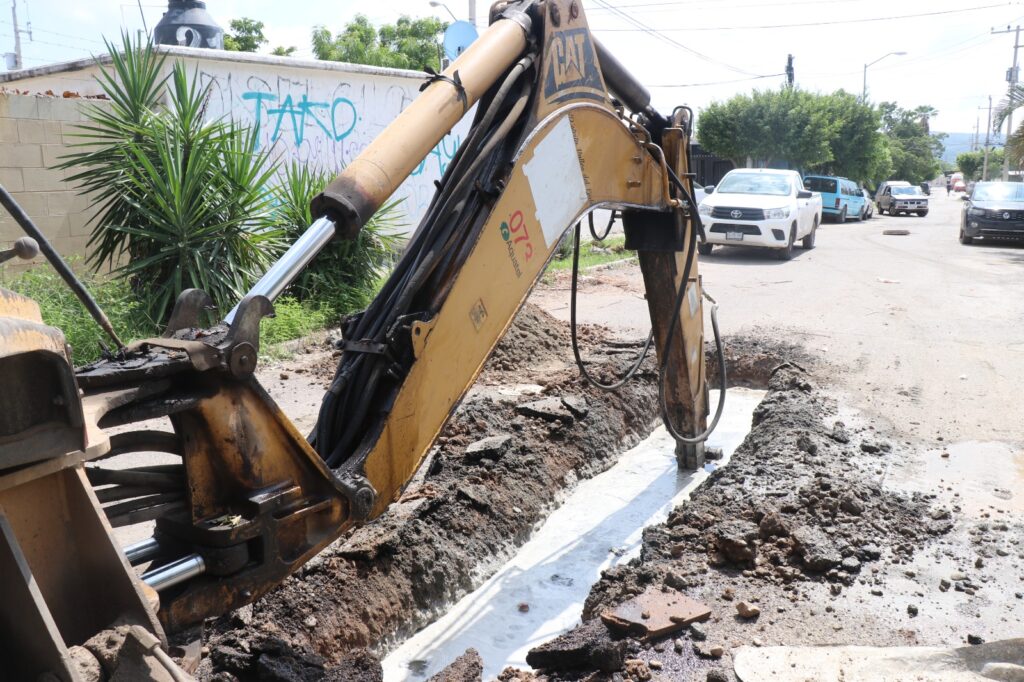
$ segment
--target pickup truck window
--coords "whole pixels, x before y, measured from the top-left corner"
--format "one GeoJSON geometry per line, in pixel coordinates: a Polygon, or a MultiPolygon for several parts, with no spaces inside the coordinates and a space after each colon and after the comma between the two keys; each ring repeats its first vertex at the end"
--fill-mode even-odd
{"type": "Polygon", "coordinates": [[[724,193],[787,196],[792,195],[792,187],[790,178],[783,175],[760,173],[729,173],[721,182],[715,190],[716,194],[724,193]]]}
{"type": "Polygon", "coordinates": [[[921,194],[919,188],[915,187],[893,187],[891,192],[895,195],[914,195],[921,194]]]}

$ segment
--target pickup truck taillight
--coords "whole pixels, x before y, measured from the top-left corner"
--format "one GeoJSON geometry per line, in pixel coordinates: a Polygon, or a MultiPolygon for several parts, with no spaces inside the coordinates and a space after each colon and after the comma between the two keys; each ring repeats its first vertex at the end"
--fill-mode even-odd
{"type": "Polygon", "coordinates": [[[837,210],[840,206],[840,198],[838,197],[836,197],[835,202],[835,207],[837,210]]]}

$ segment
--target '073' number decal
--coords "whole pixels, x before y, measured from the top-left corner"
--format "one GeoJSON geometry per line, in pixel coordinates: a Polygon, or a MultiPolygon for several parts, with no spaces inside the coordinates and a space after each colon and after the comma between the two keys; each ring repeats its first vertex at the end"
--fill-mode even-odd
{"type": "Polygon", "coordinates": [[[534,249],[529,235],[522,210],[515,210],[507,221],[503,221],[500,226],[501,237],[505,240],[510,260],[514,268],[517,277],[521,277],[522,273],[516,252],[515,244],[524,243],[524,258],[528,262],[534,253],[534,249]]]}

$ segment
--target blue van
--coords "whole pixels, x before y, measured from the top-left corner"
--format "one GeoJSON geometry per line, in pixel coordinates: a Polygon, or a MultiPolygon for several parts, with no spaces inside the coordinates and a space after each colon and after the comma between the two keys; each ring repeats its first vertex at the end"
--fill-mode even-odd
{"type": "Polygon", "coordinates": [[[820,193],[822,197],[823,209],[823,216],[830,216],[840,223],[844,223],[847,218],[863,220],[867,209],[867,204],[863,193],[856,183],[846,178],[830,176],[806,176],[804,180],[805,189],[820,193]]]}

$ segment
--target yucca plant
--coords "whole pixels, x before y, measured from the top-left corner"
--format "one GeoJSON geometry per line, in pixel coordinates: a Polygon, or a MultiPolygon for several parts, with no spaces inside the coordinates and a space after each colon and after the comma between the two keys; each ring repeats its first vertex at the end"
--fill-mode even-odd
{"type": "Polygon", "coordinates": [[[159,76],[165,62],[150,43],[140,44],[125,34],[122,52],[107,43],[112,59],[111,68],[102,67],[99,82],[112,104],[109,110],[91,105],[72,151],[59,166],[76,172],[69,178],[89,193],[98,209],[92,225],[90,264],[96,269],[109,264],[117,275],[126,277],[154,323],[165,320],[179,291],[196,286],[208,292],[222,312],[233,306],[282,249],[281,234],[270,219],[271,194],[268,190],[277,168],[266,152],[257,152],[253,130],[227,121],[206,121],[207,89],[179,63],[173,65],[169,78],[159,76]]]}
{"type": "MultiPolygon", "coordinates": [[[[365,308],[375,293],[379,282],[393,263],[397,246],[396,229],[403,225],[399,212],[399,200],[392,200],[380,208],[353,240],[334,239],[290,287],[289,294],[300,300],[324,306],[334,318],[365,308]]],[[[334,173],[293,162],[284,166],[282,180],[274,191],[273,222],[282,228],[289,244],[297,239],[314,220],[310,210],[311,200],[334,178],[334,173]]]]}

